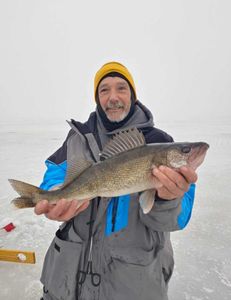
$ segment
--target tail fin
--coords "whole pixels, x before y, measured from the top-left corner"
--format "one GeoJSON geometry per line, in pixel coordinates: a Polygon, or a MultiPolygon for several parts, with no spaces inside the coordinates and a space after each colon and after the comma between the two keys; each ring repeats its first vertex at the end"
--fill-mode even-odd
{"type": "Polygon", "coordinates": [[[9,181],[14,190],[22,197],[15,198],[12,202],[16,207],[21,208],[33,207],[37,204],[33,202],[34,195],[39,193],[42,190],[37,187],[27,183],[12,179],[9,179],[9,181]]]}

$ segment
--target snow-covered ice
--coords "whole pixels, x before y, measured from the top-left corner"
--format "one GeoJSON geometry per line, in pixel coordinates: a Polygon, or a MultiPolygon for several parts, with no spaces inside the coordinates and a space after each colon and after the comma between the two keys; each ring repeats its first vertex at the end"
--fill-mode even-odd
{"type": "MultiPolygon", "coordinates": [[[[170,133],[178,141],[206,141],[211,145],[204,163],[198,171],[199,179],[197,186],[196,197],[192,218],[187,228],[182,231],[173,233],[172,238],[175,256],[175,270],[170,283],[169,292],[169,300],[231,300],[231,220],[230,216],[231,208],[231,190],[230,186],[231,174],[231,121],[227,120],[213,121],[201,121],[195,123],[185,122],[159,123],[158,126],[170,133]]],[[[35,251],[36,255],[36,265],[19,264],[0,261],[0,299],[14,300],[18,299],[32,300],[40,298],[42,287],[39,281],[44,255],[59,224],[58,222],[51,221],[42,216],[35,216],[32,209],[16,210],[10,205],[10,201],[14,198],[16,194],[9,185],[7,178],[13,178],[39,185],[45,170],[44,160],[62,144],[69,127],[63,122],[57,123],[24,123],[0,123],[0,227],[12,222],[16,225],[15,229],[8,233],[0,231],[0,246],[10,249],[17,249],[35,251]]]]}

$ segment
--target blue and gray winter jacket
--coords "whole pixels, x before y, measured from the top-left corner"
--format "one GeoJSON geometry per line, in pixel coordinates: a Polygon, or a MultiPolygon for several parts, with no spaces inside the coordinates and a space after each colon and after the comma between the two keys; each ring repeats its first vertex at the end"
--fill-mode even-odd
{"type": "MultiPolygon", "coordinates": [[[[139,194],[125,195],[104,200],[96,199],[92,201],[92,205],[65,225],[58,231],[48,251],[45,261],[41,280],[44,285],[44,299],[57,300],[57,299],[82,300],[98,299],[103,300],[109,299],[124,300],[131,299],[136,300],[140,299],[167,300],[167,285],[173,270],[173,256],[169,232],[176,230],[183,229],[189,221],[191,216],[196,186],[192,184],[189,190],[182,199],[167,201],[156,197],[154,207],[148,215],[143,214],[139,204],[139,194]],[[87,257],[89,253],[89,247],[90,237],[93,237],[92,260],[94,272],[100,275],[101,280],[99,286],[95,286],[87,276],[83,284],[79,284],[78,276],[87,266],[87,257]]],[[[100,150],[115,132],[107,132],[102,123],[97,111],[91,114],[87,122],[83,124],[72,120],[70,124],[72,128],[62,146],[52,155],[46,161],[47,170],[40,188],[47,190],[63,183],[68,169],[68,157],[74,156],[78,159],[98,161],[100,150]]],[[[154,127],[151,112],[138,101],[134,117],[122,128],[136,127],[144,133],[146,143],[161,143],[173,141],[172,137],[161,130],[154,127]]]]}

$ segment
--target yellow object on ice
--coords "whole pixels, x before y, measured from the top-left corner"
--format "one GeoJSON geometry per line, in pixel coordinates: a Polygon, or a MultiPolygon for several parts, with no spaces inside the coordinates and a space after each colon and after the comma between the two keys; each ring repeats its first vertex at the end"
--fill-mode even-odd
{"type": "Polygon", "coordinates": [[[4,249],[0,249],[0,261],[7,261],[11,262],[24,263],[35,264],[36,261],[35,256],[35,252],[27,251],[16,250],[4,249]]]}

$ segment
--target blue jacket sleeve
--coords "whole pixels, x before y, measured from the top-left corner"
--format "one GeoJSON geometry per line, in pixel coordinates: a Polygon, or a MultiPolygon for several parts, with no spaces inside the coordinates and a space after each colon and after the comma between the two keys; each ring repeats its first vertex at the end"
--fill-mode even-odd
{"type": "Polygon", "coordinates": [[[178,225],[180,229],[181,229],[185,228],[189,221],[191,217],[193,206],[194,202],[196,185],[195,184],[191,184],[189,191],[186,193],[185,193],[181,203],[181,211],[179,215],[178,216],[178,225]]]}
{"type": "Polygon", "coordinates": [[[67,136],[67,137],[61,147],[48,158],[45,162],[47,169],[44,175],[43,180],[40,186],[40,188],[44,189],[45,190],[49,190],[53,187],[59,185],[61,185],[64,181],[66,173],[67,167],[67,142],[69,137],[73,134],[73,130],[70,130],[67,136]]]}
{"type": "Polygon", "coordinates": [[[59,185],[63,183],[65,178],[66,173],[67,165],[66,161],[63,162],[59,164],[55,164],[54,162],[47,160],[45,163],[47,167],[47,169],[44,175],[43,180],[40,186],[40,188],[45,190],[49,190],[53,187],[59,185]]]}

